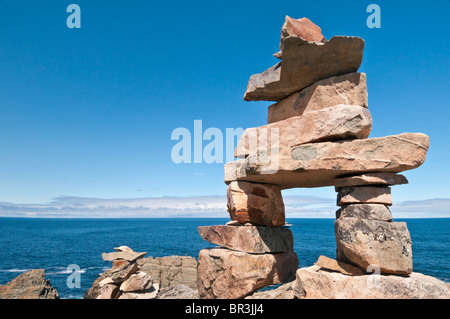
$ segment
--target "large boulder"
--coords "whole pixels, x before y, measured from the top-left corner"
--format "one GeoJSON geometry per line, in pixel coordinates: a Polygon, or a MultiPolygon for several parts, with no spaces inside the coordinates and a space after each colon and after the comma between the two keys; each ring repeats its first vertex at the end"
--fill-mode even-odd
{"type": "Polygon", "coordinates": [[[270,105],[268,111],[268,124],[272,123],[296,116],[300,116],[312,111],[317,111],[322,109],[344,104],[368,108],[368,97],[366,79],[365,73],[351,73],[333,77],[319,81],[304,89],[291,95],[275,104],[270,105]]]}
{"type": "Polygon", "coordinates": [[[349,218],[340,218],[335,221],[335,231],[337,246],[337,260],[355,265],[365,271],[370,269],[377,270],[383,274],[397,274],[404,275],[412,273],[413,269],[412,252],[412,244],[409,232],[405,222],[385,222],[381,221],[347,217],[349,218]]]}
{"type": "Polygon", "coordinates": [[[198,228],[198,230],[203,239],[214,244],[219,245],[234,250],[252,253],[266,253],[289,252],[293,252],[293,235],[290,229],[286,228],[265,227],[253,226],[203,226],[198,228]]]}
{"type": "Polygon", "coordinates": [[[280,188],[274,185],[243,182],[231,182],[227,190],[227,210],[232,221],[237,221],[242,224],[249,223],[260,226],[279,227],[285,225],[285,208],[280,188]]]}
{"type": "Polygon", "coordinates": [[[235,157],[243,158],[255,151],[259,148],[290,147],[313,142],[342,140],[351,139],[363,139],[369,136],[372,126],[372,118],[368,109],[362,107],[345,105],[339,105],[332,107],[310,112],[303,115],[289,118],[278,122],[255,128],[250,128],[245,130],[243,135],[239,141],[235,151],[235,157]]]}
{"type": "Polygon", "coordinates": [[[312,267],[298,269],[296,275],[296,281],[293,287],[294,291],[295,297],[301,299],[449,299],[450,295],[449,291],[445,283],[435,278],[418,273],[412,273],[408,277],[389,275],[378,275],[374,274],[361,276],[350,276],[335,272],[331,272],[317,266],[310,266],[312,267]]]}
{"type": "Polygon", "coordinates": [[[5,285],[0,285],[0,299],[59,299],[59,295],[55,288],[51,287],[50,281],[45,279],[45,270],[41,269],[35,269],[28,272],[23,273],[5,285]]]}
{"type": "Polygon", "coordinates": [[[263,287],[287,281],[294,275],[298,267],[298,259],[295,252],[288,253],[268,254],[252,254],[230,250],[222,248],[216,248],[212,249],[205,249],[200,251],[198,262],[198,274],[197,283],[199,295],[201,299],[240,299],[263,287]]]}
{"type": "Polygon", "coordinates": [[[275,101],[280,101],[288,96],[309,86],[316,82],[331,77],[356,72],[360,67],[362,60],[364,48],[364,40],[358,37],[335,36],[325,43],[313,42],[309,42],[299,37],[289,36],[283,41],[282,61],[269,69],[262,73],[251,76],[244,98],[247,101],[256,101],[260,100],[275,101]]]}
{"type": "Polygon", "coordinates": [[[289,148],[284,148],[251,154],[244,160],[242,159],[225,164],[225,182],[228,184],[234,181],[244,181],[277,185],[283,189],[302,187],[311,187],[334,186],[335,179],[344,176],[362,174],[375,171],[382,172],[399,172],[414,169],[420,166],[424,163],[429,145],[429,137],[421,133],[403,133],[403,134],[378,138],[360,139],[349,141],[311,143],[289,148]]]}

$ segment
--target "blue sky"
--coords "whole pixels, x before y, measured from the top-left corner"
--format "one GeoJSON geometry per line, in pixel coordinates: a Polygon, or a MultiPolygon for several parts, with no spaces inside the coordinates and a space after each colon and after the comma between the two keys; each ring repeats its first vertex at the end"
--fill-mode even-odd
{"type": "MultiPolygon", "coordinates": [[[[278,50],[280,31],[285,15],[296,18],[307,17],[320,26],[327,40],[335,35],[361,36],[366,42],[361,71],[367,74],[370,110],[374,120],[371,138],[408,132],[423,132],[430,136],[431,144],[426,163],[417,170],[405,172],[411,184],[393,187],[394,203],[439,198],[450,198],[448,134],[450,71],[449,0],[426,1],[149,1],[24,1],[0,0],[0,201],[20,204],[47,203],[61,196],[114,199],[123,198],[225,196],[226,186],[223,181],[223,164],[174,164],[171,159],[171,149],[177,143],[171,140],[171,132],[180,126],[193,130],[194,120],[202,120],[204,129],[214,127],[221,129],[254,127],[266,124],[268,102],[244,102],[243,97],[250,75],[262,72],[278,61],[271,55],[278,50]],[[372,2],[381,7],[381,30],[366,27],[367,7],[372,2]],[[66,8],[73,2],[81,7],[81,29],[68,29],[66,8]]],[[[336,198],[333,188],[289,190],[285,194],[336,198]]]]}

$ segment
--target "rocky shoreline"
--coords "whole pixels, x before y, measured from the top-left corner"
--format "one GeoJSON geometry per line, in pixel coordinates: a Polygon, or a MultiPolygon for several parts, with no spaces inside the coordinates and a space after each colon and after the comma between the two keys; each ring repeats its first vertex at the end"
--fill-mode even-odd
{"type": "Polygon", "coordinates": [[[4,285],[0,285],[0,299],[59,299],[59,295],[55,288],[51,287],[50,281],[45,279],[45,270],[41,269],[35,269],[21,274],[10,282],[4,285]]]}
{"type": "MultiPolygon", "coordinates": [[[[278,284],[261,289],[256,288],[248,294],[238,299],[398,299],[450,299],[450,283],[445,283],[433,277],[414,272],[406,276],[369,274],[362,271],[357,267],[323,256],[321,256],[313,266],[297,269],[295,275],[278,284]]],[[[103,258],[113,262],[113,267],[101,274],[84,294],[84,299],[202,299],[198,289],[198,278],[199,264],[195,258],[188,256],[144,257],[146,253],[136,253],[126,246],[117,247],[115,253],[103,254],[103,258]]],[[[59,299],[59,294],[49,281],[45,279],[45,270],[33,270],[22,274],[5,285],[0,285],[0,299],[59,299]]],[[[222,248],[214,248],[218,254],[228,251],[222,248]]],[[[246,266],[255,265],[252,259],[246,266]]],[[[235,299],[231,296],[223,299],[235,299]]]]}

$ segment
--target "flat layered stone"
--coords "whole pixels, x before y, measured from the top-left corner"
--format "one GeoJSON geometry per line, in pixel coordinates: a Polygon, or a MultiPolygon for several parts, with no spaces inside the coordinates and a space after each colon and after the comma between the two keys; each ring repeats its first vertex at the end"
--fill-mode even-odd
{"type": "Polygon", "coordinates": [[[355,276],[359,276],[364,274],[366,272],[364,272],[360,269],[359,268],[349,264],[329,258],[325,256],[320,256],[315,265],[328,270],[333,271],[339,272],[345,275],[355,276]]]}
{"type": "Polygon", "coordinates": [[[260,148],[266,149],[276,147],[285,148],[313,142],[353,139],[363,139],[368,138],[372,127],[372,116],[367,108],[344,105],[337,106],[315,111],[309,112],[301,116],[292,117],[278,122],[255,128],[246,129],[238,143],[235,152],[235,157],[243,158],[260,148]]]}
{"type": "Polygon", "coordinates": [[[103,260],[107,261],[120,260],[124,260],[132,262],[143,257],[147,254],[147,252],[143,252],[125,251],[120,251],[116,252],[108,253],[103,253],[102,256],[103,260]]]}
{"type": "Polygon", "coordinates": [[[344,104],[368,108],[368,97],[366,79],[365,73],[352,73],[333,77],[319,81],[304,89],[291,95],[277,103],[270,105],[268,111],[268,124],[280,121],[296,116],[300,116],[312,111],[317,111],[326,108],[344,104]]]}
{"type": "Polygon", "coordinates": [[[237,221],[242,224],[249,223],[260,226],[279,227],[285,225],[285,208],[280,188],[274,185],[243,182],[231,182],[227,190],[227,210],[232,221],[237,221]]]}
{"type": "Polygon", "coordinates": [[[392,214],[387,206],[383,204],[351,204],[344,206],[336,212],[336,219],[349,217],[353,217],[365,219],[376,220],[388,222],[392,222],[393,218],[392,214]]]}
{"type": "Polygon", "coordinates": [[[356,72],[361,65],[364,48],[364,40],[358,37],[335,36],[325,43],[312,42],[308,42],[298,37],[290,36],[284,39],[282,55],[282,61],[262,73],[251,76],[248,85],[247,90],[244,96],[244,100],[249,101],[268,100],[266,101],[280,101],[288,96],[309,86],[321,80],[331,77],[356,72]]]}
{"type": "Polygon", "coordinates": [[[250,253],[267,253],[292,252],[294,240],[291,230],[287,228],[264,227],[254,226],[204,226],[198,227],[198,231],[203,239],[214,244],[219,245],[234,250],[250,253]]]}
{"type": "Polygon", "coordinates": [[[151,288],[145,291],[139,292],[125,292],[120,295],[117,299],[156,299],[157,296],[159,291],[159,286],[156,282],[151,288]]]}
{"type": "Polygon", "coordinates": [[[393,173],[385,172],[377,172],[373,173],[368,173],[360,175],[337,178],[335,181],[335,186],[336,192],[345,187],[358,186],[374,186],[372,185],[381,186],[390,186],[397,185],[408,184],[408,180],[405,176],[393,173]]]}
{"type": "Polygon", "coordinates": [[[337,246],[337,260],[343,262],[352,264],[367,272],[371,269],[383,274],[396,274],[403,275],[412,273],[413,268],[411,240],[409,232],[405,222],[387,222],[349,217],[335,220],[335,231],[337,246]]]}
{"type": "Polygon", "coordinates": [[[289,280],[295,273],[298,267],[298,260],[296,252],[272,254],[252,254],[230,250],[222,248],[215,248],[213,249],[205,249],[200,251],[198,261],[198,270],[197,285],[200,299],[238,299],[243,298],[260,288],[289,280]]]}
{"type": "Polygon", "coordinates": [[[391,275],[380,275],[348,276],[335,272],[331,272],[317,266],[298,269],[296,273],[296,280],[293,287],[295,297],[299,299],[450,299],[450,294],[445,283],[433,277],[424,275],[419,273],[412,273],[407,277],[391,275]]]}
{"type": "Polygon", "coordinates": [[[391,187],[382,187],[362,186],[359,187],[347,187],[343,188],[338,192],[337,201],[337,205],[340,206],[352,204],[362,204],[366,203],[381,204],[391,206],[392,202],[391,187]]]}
{"type": "Polygon", "coordinates": [[[334,186],[335,179],[344,176],[362,174],[372,172],[392,172],[396,173],[417,168],[424,163],[429,145],[429,137],[421,133],[403,133],[403,134],[378,138],[360,139],[349,141],[311,143],[289,148],[283,148],[250,154],[247,158],[225,164],[225,183],[229,184],[233,181],[245,181],[257,183],[266,183],[276,185],[283,189],[302,187],[313,187],[334,186]]]}

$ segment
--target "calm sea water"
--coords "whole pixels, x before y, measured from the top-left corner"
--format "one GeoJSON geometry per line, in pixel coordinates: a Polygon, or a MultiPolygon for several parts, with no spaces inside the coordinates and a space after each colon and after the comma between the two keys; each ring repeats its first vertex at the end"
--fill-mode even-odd
{"type": "MultiPolygon", "coordinates": [[[[200,250],[214,245],[203,240],[197,232],[197,226],[217,225],[225,224],[229,219],[36,219],[0,218],[0,284],[5,284],[23,272],[33,269],[45,269],[47,278],[58,291],[61,298],[80,299],[102,271],[111,267],[111,263],[103,261],[100,255],[104,252],[112,252],[114,247],[126,245],[137,251],[146,251],[148,256],[158,257],[176,255],[197,257],[200,250]],[[81,288],[68,289],[66,281],[70,273],[66,268],[72,264],[80,265],[81,271],[81,288]]],[[[450,235],[450,219],[406,219],[413,243],[414,272],[419,272],[436,277],[446,282],[450,281],[449,249],[450,235]]],[[[301,267],[311,266],[321,254],[335,259],[334,219],[288,219],[295,238],[294,248],[298,255],[301,267]]]]}

